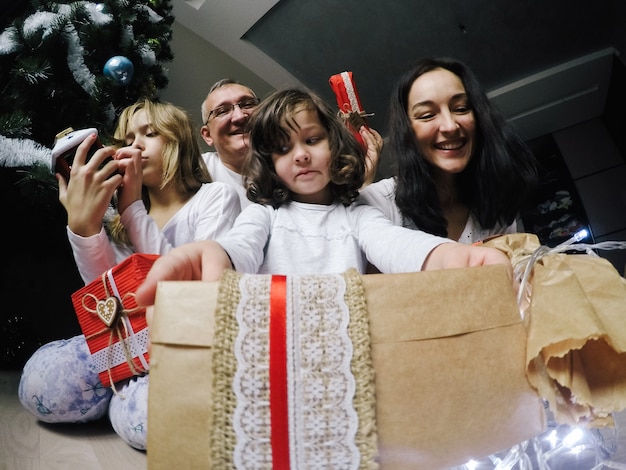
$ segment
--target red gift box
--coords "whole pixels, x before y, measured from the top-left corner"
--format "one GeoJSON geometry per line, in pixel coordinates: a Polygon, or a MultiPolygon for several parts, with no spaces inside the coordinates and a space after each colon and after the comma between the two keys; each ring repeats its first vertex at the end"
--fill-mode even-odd
{"type": "Polygon", "coordinates": [[[366,115],[362,107],[355,83],[353,79],[352,72],[341,72],[343,73],[332,75],[328,81],[335,95],[339,109],[339,115],[360,143],[365,147],[366,145],[358,131],[362,125],[367,126],[365,119],[366,115]]]}
{"type": "Polygon", "coordinates": [[[109,386],[118,381],[146,372],[148,368],[148,328],[145,315],[145,308],[138,306],[135,300],[134,293],[144,279],[158,255],[133,254],[89,284],[72,294],[72,301],[81,328],[96,366],[101,381],[104,386],[109,386]]]}

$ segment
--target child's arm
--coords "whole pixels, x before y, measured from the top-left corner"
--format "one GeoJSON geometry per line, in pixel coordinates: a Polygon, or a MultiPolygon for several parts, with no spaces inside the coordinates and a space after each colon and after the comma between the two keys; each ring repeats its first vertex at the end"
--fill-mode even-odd
{"type": "Polygon", "coordinates": [[[145,281],[136,291],[136,300],[138,304],[146,306],[154,304],[155,295],[158,282],[163,281],[197,280],[208,281],[218,281],[225,269],[232,269],[232,264],[226,252],[217,242],[210,240],[204,240],[183,245],[173,249],[167,254],[157,259],[148,274],[145,281]]]}
{"type": "Polygon", "coordinates": [[[410,272],[479,266],[491,264],[502,264],[508,267],[512,279],[512,267],[508,256],[499,250],[482,246],[467,245],[448,239],[436,236],[417,230],[396,226],[377,209],[367,205],[356,205],[352,211],[352,216],[356,217],[353,225],[359,229],[358,234],[359,242],[369,261],[384,273],[410,272]]]}
{"type": "Polygon", "coordinates": [[[453,243],[444,243],[434,248],[429,254],[422,267],[423,271],[432,270],[469,267],[496,264],[504,264],[508,269],[512,280],[513,272],[511,263],[508,256],[500,250],[493,248],[481,246],[468,245],[455,242],[453,243]]]}

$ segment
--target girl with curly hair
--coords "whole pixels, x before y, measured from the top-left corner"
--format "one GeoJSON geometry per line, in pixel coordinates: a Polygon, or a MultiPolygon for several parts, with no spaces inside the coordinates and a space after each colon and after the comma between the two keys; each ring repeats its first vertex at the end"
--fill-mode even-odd
{"type": "Polygon", "coordinates": [[[249,152],[243,170],[248,198],[255,202],[244,209],[228,234],[215,240],[192,243],[178,248],[156,261],[145,282],[137,291],[137,301],[149,306],[153,301],[157,281],[190,279],[219,280],[224,269],[234,269],[240,272],[270,274],[311,274],[340,273],[352,268],[364,274],[368,261],[372,262],[383,272],[405,272],[498,263],[510,266],[508,259],[502,252],[491,248],[462,245],[451,240],[394,225],[375,208],[354,202],[366,174],[365,163],[366,152],[327,104],[314,93],[297,88],[276,91],[264,100],[252,114],[249,123],[249,152]]]}

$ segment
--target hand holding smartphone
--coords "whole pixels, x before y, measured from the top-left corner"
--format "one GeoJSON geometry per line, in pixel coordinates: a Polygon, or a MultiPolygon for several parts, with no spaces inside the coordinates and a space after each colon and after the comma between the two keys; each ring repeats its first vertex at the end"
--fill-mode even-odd
{"type": "MultiPolygon", "coordinates": [[[[52,168],[54,172],[61,174],[66,181],[69,181],[71,168],[77,148],[87,137],[95,133],[97,135],[99,131],[95,128],[88,128],[74,131],[73,129],[69,128],[57,135],[55,145],[52,151],[52,168]]],[[[90,159],[97,150],[103,147],[99,139],[97,139],[90,149],[86,159],[86,163],[90,159]]]]}

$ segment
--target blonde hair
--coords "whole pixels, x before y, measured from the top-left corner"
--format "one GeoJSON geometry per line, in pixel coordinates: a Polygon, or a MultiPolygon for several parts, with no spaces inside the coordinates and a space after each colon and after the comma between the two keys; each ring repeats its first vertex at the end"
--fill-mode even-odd
{"type": "MultiPolygon", "coordinates": [[[[119,146],[123,145],[133,117],[139,110],[144,110],[153,131],[162,136],[165,142],[162,156],[163,162],[163,170],[160,190],[171,185],[180,195],[193,195],[198,191],[202,184],[211,182],[211,178],[202,156],[190,117],[184,110],[170,103],[153,101],[145,99],[125,108],[120,115],[114,137],[119,146]]],[[[107,224],[109,233],[115,242],[131,245],[120,219],[118,214],[107,224]]],[[[147,210],[150,211],[150,200],[147,191],[144,187],[142,198],[147,210]]]]}

